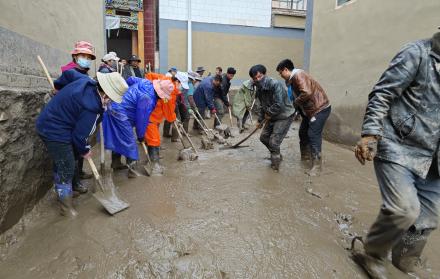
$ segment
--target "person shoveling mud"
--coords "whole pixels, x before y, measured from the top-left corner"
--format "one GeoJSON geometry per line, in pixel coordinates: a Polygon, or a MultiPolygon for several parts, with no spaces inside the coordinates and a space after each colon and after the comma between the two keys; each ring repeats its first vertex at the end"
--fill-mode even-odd
{"type": "Polygon", "coordinates": [[[271,166],[273,170],[278,171],[282,158],[280,151],[280,146],[288,131],[292,123],[295,110],[281,82],[266,76],[266,68],[262,65],[255,65],[249,70],[249,74],[257,88],[256,97],[259,101],[261,105],[258,117],[258,122],[257,127],[261,128],[265,124],[259,140],[267,147],[270,152],[271,166]],[[264,119],[267,123],[264,124],[264,119]]]}
{"type": "Polygon", "coordinates": [[[187,161],[192,161],[197,160],[198,156],[198,153],[196,148],[190,137],[183,126],[183,125],[180,121],[176,119],[176,120],[173,124],[175,129],[177,132],[179,138],[184,148],[184,149],[180,150],[178,159],[180,160],[187,161]],[[190,148],[184,139],[182,135],[183,134],[184,134],[186,139],[190,146],[190,148]]]}
{"type": "Polygon", "coordinates": [[[390,253],[393,265],[405,273],[415,273],[421,278],[431,278],[420,266],[421,256],[431,232],[438,227],[440,211],[440,198],[439,155],[440,132],[438,128],[440,117],[438,103],[440,99],[440,79],[438,69],[432,66],[440,61],[440,31],[431,39],[417,41],[407,44],[394,58],[370,94],[362,129],[361,138],[355,149],[355,155],[362,165],[374,159],[374,165],[383,201],[379,215],[367,235],[363,240],[363,249],[353,252],[353,259],[373,278],[387,278],[386,262],[390,253]]]}
{"type": "Polygon", "coordinates": [[[157,97],[154,91],[153,84],[148,80],[135,77],[128,77],[127,82],[130,87],[124,95],[121,103],[111,102],[108,106],[103,119],[104,136],[105,148],[112,151],[112,165],[113,170],[119,170],[123,166],[121,162],[121,155],[125,155],[128,168],[128,177],[133,178],[138,176],[137,163],[139,156],[137,141],[141,143],[144,142],[144,137],[148,124],[150,116],[156,105],[157,101],[157,97]],[[136,133],[132,130],[135,126],[136,133]]]}
{"type": "Polygon", "coordinates": [[[54,182],[62,215],[71,216],[75,216],[78,214],[73,205],[73,196],[72,183],[74,179],[77,179],[75,171],[75,156],[81,156],[86,159],[91,158],[91,148],[87,141],[88,137],[92,133],[104,111],[103,107],[111,100],[120,103],[123,95],[128,87],[126,83],[118,73],[109,74],[105,79],[98,77],[98,81],[94,81],[87,76],[80,73],[72,69],[65,72],[71,82],[62,88],[49,102],[44,108],[38,118],[36,125],[37,131],[47,148],[49,155],[53,161],[54,165],[54,182]]]}

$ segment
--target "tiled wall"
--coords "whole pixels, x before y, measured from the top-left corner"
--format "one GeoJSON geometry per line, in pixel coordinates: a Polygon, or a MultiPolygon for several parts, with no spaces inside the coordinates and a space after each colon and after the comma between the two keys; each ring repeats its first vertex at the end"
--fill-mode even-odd
{"type": "MultiPolygon", "coordinates": [[[[192,20],[198,22],[250,26],[261,27],[270,27],[271,23],[271,0],[225,0],[221,1],[215,0],[191,0],[191,4],[192,20]]],[[[187,20],[188,10],[188,0],[159,0],[159,13],[161,19],[182,20],[187,20]]]]}

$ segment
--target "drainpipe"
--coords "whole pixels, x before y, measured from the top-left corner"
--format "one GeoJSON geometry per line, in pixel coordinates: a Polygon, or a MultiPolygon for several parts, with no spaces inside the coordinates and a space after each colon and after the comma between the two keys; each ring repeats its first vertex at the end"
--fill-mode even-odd
{"type": "Polygon", "coordinates": [[[192,67],[192,28],[191,9],[191,0],[187,0],[188,2],[188,15],[187,34],[187,59],[188,57],[187,64],[187,70],[190,71],[191,71],[192,67]]]}

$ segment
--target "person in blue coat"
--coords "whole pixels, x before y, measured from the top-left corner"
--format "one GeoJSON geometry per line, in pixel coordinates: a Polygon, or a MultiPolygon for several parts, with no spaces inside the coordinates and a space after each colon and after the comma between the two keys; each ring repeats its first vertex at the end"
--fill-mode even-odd
{"type": "MultiPolygon", "coordinates": [[[[213,77],[206,77],[195,90],[194,93],[193,98],[199,113],[203,118],[207,107],[213,115],[217,112],[214,103],[214,94],[215,90],[220,90],[222,79],[221,75],[217,75],[213,77]]],[[[193,129],[199,129],[198,123],[194,122],[193,129]]]]}
{"type": "Polygon", "coordinates": [[[111,102],[104,114],[103,123],[105,148],[112,151],[112,168],[115,170],[125,167],[121,162],[121,155],[126,156],[126,162],[129,168],[128,177],[132,178],[136,177],[135,173],[132,171],[135,163],[139,158],[136,139],[140,142],[144,142],[144,137],[149,121],[150,116],[156,105],[157,101],[157,97],[154,90],[153,85],[149,80],[130,76],[127,80],[129,87],[123,98],[121,103],[111,102]],[[133,127],[135,127],[136,136],[133,131],[133,127]]]}
{"type": "Polygon", "coordinates": [[[73,206],[72,201],[73,194],[72,185],[73,181],[77,180],[75,169],[75,154],[86,159],[91,158],[91,148],[88,142],[88,138],[95,130],[104,110],[104,107],[110,99],[116,102],[121,102],[123,94],[128,87],[126,83],[118,73],[105,74],[98,73],[97,76],[98,81],[92,80],[88,76],[81,74],[74,70],[67,70],[70,72],[65,74],[71,79],[71,82],[64,86],[50,101],[44,108],[37,119],[36,128],[39,135],[45,144],[48,152],[54,164],[54,183],[60,205],[62,215],[76,216],[77,213],[73,206]]]}

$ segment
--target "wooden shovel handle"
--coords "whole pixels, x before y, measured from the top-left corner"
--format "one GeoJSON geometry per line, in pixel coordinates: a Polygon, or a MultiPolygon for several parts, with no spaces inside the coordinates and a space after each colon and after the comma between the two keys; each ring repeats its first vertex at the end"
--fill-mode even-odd
{"type": "MultiPolygon", "coordinates": [[[[233,123],[232,116],[231,107],[228,107],[229,114],[231,127],[233,127],[233,123]]],[[[231,106],[230,101],[229,94],[227,94],[227,99],[230,106],[231,106]]]]}
{"type": "MultiPolygon", "coordinates": [[[[198,154],[198,152],[194,144],[188,134],[185,130],[186,129],[182,128],[182,131],[189,142],[191,146],[196,154],[197,156],[198,154]]],[[[183,145],[183,140],[182,143],[183,145]]]]}
{"type": "Polygon", "coordinates": [[[141,144],[144,150],[146,156],[149,163],[151,164],[151,162],[148,152],[148,150],[144,142],[141,142],[141,144]]]}
{"type": "Polygon", "coordinates": [[[54,84],[52,78],[51,78],[49,73],[43,61],[39,55],[38,54],[37,59],[39,62],[44,72],[49,83],[51,87],[51,88],[55,90],[54,84]]]}
{"type": "Polygon", "coordinates": [[[100,179],[100,175],[92,159],[93,158],[87,158],[87,160],[89,164],[94,176],[96,180],[99,180],[100,179]]]}

